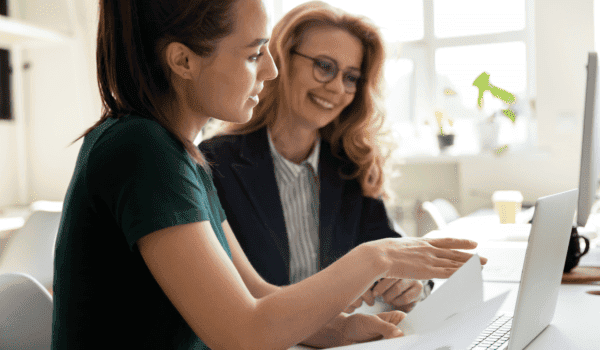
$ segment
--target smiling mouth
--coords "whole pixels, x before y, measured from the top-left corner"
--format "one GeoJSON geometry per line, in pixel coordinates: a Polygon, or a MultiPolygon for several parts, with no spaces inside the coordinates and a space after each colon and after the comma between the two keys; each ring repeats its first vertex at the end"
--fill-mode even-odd
{"type": "Polygon", "coordinates": [[[309,93],[309,98],[315,103],[325,109],[332,109],[334,108],[334,104],[326,100],[309,93]]]}

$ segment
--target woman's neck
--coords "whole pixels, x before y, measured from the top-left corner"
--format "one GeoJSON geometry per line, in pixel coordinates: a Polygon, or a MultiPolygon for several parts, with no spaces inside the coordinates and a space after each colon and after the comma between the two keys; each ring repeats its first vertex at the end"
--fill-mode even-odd
{"type": "Polygon", "coordinates": [[[210,118],[194,114],[191,110],[177,101],[171,101],[164,104],[165,108],[164,112],[168,114],[172,127],[184,137],[190,141],[193,142],[201,131],[203,127],[210,118]]]}
{"type": "Polygon", "coordinates": [[[269,130],[270,131],[271,139],[278,153],[288,160],[297,164],[299,164],[306,160],[314,149],[315,143],[318,138],[318,130],[311,130],[287,123],[280,116],[269,130]]]}

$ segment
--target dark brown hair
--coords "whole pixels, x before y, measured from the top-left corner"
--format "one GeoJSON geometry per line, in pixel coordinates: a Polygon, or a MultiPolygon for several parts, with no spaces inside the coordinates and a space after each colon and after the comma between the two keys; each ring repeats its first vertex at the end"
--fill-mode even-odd
{"type": "Polygon", "coordinates": [[[247,124],[225,124],[224,130],[218,133],[246,134],[267,126],[272,126],[280,111],[288,109],[290,78],[289,74],[293,50],[300,46],[305,32],[311,28],[328,26],[346,30],[361,41],[364,51],[361,70],[362,78],[353,100],[340,114],[336,119],[320,130],[320,136],[331,143],[333,155],[338,155],[342,149],[355,165],[355,171],[347,177],[357,179],[361,185],[363,195],[375,198],[385,197],[383,169],[384,159],[380,153],[377,143],[377,138],[383,122],[384,114],[383,100],[381,88],[383,84],[383,66],[385,59],[385,48],[379,29],[367,18],[351,14],[320,1],[312,1],[300,5],[288,12],[274,27],[269,47],[276,65],[280,73],[276,79],[264,82],[264,88],[259,96],[261,102],[254,108],[253,117],[247,124]]]}
{"type": "Polygon", "coordinates": [[[163,54],[166,47],[172,42],[182,43],[200,56],[209,56],[214,52],[220,39],[234,32],[234,5],[237,0],[100,0],[96,58],[98,83],[103,106],[102,114],[100,120],[83,134],[80,138],[86,135],[109,117],[118,118],[128,114],[134,114],[154,120],[177,137],[191,156],[201,165],[205,165],[205,161],[198,149],[192,142],[176,132],[168,115],[163,109],[164,101],[174,97],[174,92],[170,83],[170,70],[164,61],[163,54]]]}

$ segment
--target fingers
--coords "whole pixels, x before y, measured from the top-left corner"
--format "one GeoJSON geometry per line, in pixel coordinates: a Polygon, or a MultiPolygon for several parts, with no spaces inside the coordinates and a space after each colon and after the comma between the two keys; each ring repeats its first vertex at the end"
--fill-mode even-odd
{"type": "Polygon", "coordinates": [[[384,312],[377,314],[378,317],[387,322],[397,325],[407,316],[407,314],[403,312],[395,310],[392,311],[384,312]]]}
{"type": "Polygon", "coordinates": [[[451,260],[463,263],[467,262],[473,255],[472,253],[468,253],[466,252],[448,249],[437,249],[435,253],[435,254],[438,258],[442,258],[451,260]]]}
{"type": "Polygon", "coordinates": [[[391,305],[397,308],[405,304],[413,302],[419,295],[423,287],[421,282],[417,280],[407,279],[383,279],[373,290],[373,294],[376,296],[381,295],[386,303],[391,305]]]}
{"type": "Polygon", "coordinates": [[[454,249],[473,249],[477,247],[477,242],[470,240],[465,239],[449,238],[422,238],[432,245],[439,248],[454,249]]]}
{"type": "Polygon", "coordinates": [[[363,299],[361,298],[359,298],[356,300],[346,308],[343,312],[347,313],[351,313],[355,311],[356,309],[362,305],[363,299]]]}
{"type": "MultiPolygon", "coordinates": [[[[385,294],[390,288],[402,280],[398,279],[396,279],[384,278],[379,281],[376,286],[372,289],[372,293],[374,297],[381,296],[385,294]]],[[[400,293],[402,292],[401,290],[400,293]]]]}
{"type": "Polygon", "coordinates": [[[431,269],[431,275],[436,277],[431,277],[434,278],[442,278],[442,279],[451,277],[453,273],[454,273],[460,268],[458,267],[453,268],[451,267],[434,267],[432,268],[431,269]]]}
{"type": "Polygon", "coordinates": [[[370,306],[373,306],[375,302],[375,297],[373,294],[373,293],[372,289],[370,289],[361,296],[361,299],[370,306]]]}
{"type": "Polygon", "coordinates": [[[353,313],[355,311],[356,307],[350,306],[347,307],[347,308],[343,310],[344,313],[349,314],[353,313]]]}
{"type": "Polygon", "coordinates": [[[400,307],[399,310],[405,312],[409,312],[416,306],[416,302],[411,302],[413,303],[406,304],[400,307]]]}
{"type": "Polygon", "coordinates": [[[395,313],[390,315],[384,315],[384,318],[378,315],[374,318],[375,322],[369,323],[370,328],[371,326],[370,332],[380,334],[383,338],[388,339],[403,336],[403,332],[398,328],[397,329],[397,324],[405,317],[397,314],[404,314],[399,311],[392,311],[382,314],[386,314],[395,313]],[[386,321],[385,317],[391,321],[386,321]]]}
{"type": "Polygon", "coordinates": [[[485,265],[487,263],[488,259],[484,257],[480,257],[480,263],[481,265],[485,265]]]}
{"type": "Polygon", "coordinates": [[[451,268],[458,268],[462,267],[463,264],[464,266],[464,262],[450,259],[442,258],[438,258],[432,263],[432,267],[451,268]]]}
{"type": "Polygon", "coordinates": [[[420,297],[421,293],[423,289],[423,285],[420,281],[416,280],[401,280],[401,282],[396,284],[385,294],[383,296],[385,302],[393,306],[397,309],[399,308],[404,310],[404,306],[410,305],[415,303],[420,297]]]}
{"type": "MultiPolygon", "coordinates": [[[[463,263],[467,262],[474,254],[460,251],[452,250],[441,249],[436,252],[437,257],[448,259],[455,261],[463,263]]],[[[488,259],[484,257],[479,257],[481,266],[487,263],[488,259]]]]}
{"type": "MultiPolygon", "coordinates": [[[[466,249],[473,249],[477,247],[477,243],[473,241],[465,239],[447,238],[427,238],[415,239],[400,238],[387,240],[382,248],[388,251],[386,256],[392,264],[386,277],[391,278],[414,279],[448,278],[459,268],[473,256],[472,252],[463,251],[466,249]]],[[[373,290],[377,294],[386,293],[390,286],[389,280],[373,290]]],[[[482,265],[486,263],[487,259],[480,257],[480,262],[482,265]]]]}
{"type": "Polygon", "coordinates": [[[405,317],[404,313],[397,311],[392,311],[377,315],[355,314],[350,316],[345,320],[346,324],[343,328],[343,333],[342,337],[347,340],[353,342],[363,342],[382,339],[383,338],[387,339],[402,336],[403,332],[397,328],[397,324],[405,317]]]}

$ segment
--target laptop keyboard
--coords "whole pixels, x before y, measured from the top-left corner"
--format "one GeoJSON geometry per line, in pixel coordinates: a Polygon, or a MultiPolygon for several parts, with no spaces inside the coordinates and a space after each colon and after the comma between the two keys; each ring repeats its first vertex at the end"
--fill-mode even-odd
{"type": "Polygon", "coordinates": [[[502,315],[496,316],[488,326],[470,346],[467,350],[477,350],[488,349],[492,350],[499,349],[504,349],[508,342],[512,323],[512,315],[508,314],[509,315],[502,315]]]}

